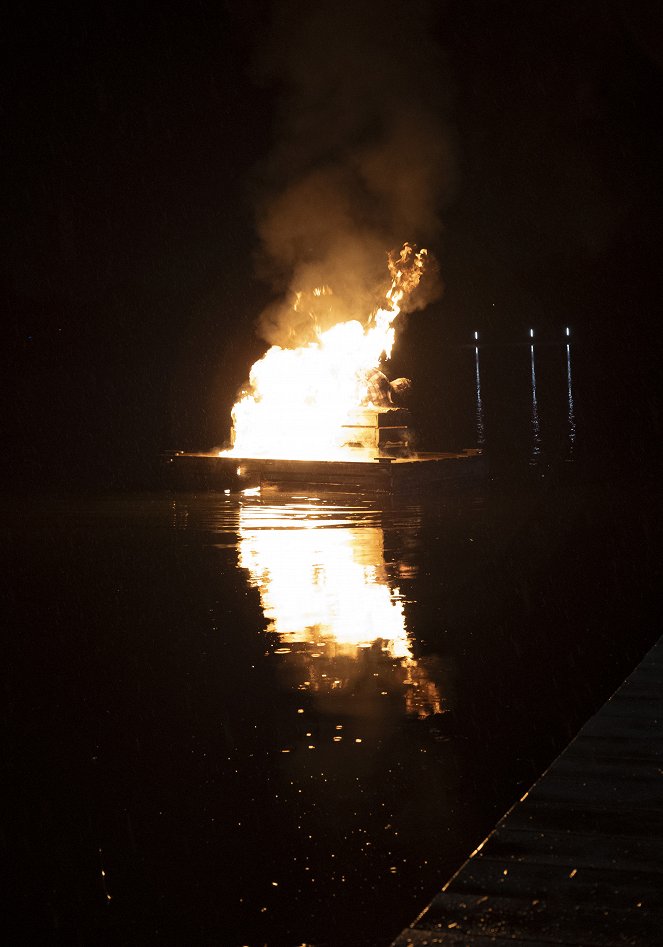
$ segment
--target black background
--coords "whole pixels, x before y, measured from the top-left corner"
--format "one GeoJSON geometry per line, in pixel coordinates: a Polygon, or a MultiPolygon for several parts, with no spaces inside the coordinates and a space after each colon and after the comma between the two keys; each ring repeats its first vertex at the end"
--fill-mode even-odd
{"type": "MultiPolygon", "coordinates": [[[[271,32],[271,3],[53,7],[17,3],[2,19],[2,352],[4,485],[30,492],[5,515],[4,600],[12,607],[7,717],[17,797],[9,811],[19,850],[14,879],[24,936],[32,914],[63,934],[103,931],[109,944],[133,928],[140,943],[170,922],[175,942],[228,928],[217,887],[232,878],[227,903],[240,940],[246,864],[235,875],[234,852],[241,851],[260,897],[273,876],[265,853],[266,783],[250,750],[264,741],[269,657],[262,654],[263,612],[236,569],[235,527],[219,527],[219,498],[198,498],[188,534],[189,500],[160,496],[71,503],[36,499],[32,490],[152,487],[161,450],[209,448],[226,438],[234,395],[264,347],[254,327],[274,290],[256,276],[259,244],[254,217],[261,167],[278,142],[279,83],[261,78],[254,61],[271,32]],[[236,699],[240,752],[248,751],[246,782],[232,783],[217,723],[236,699]],[[260,795],[250,836],[206,817],[226,814],[221,780],[237,805],[250,803],[245,785],[260,795]],[[99,871],[104,863],[122,916],[109,927],[99,871]],[[263,662],[258,683],[245,686],[258,656],[263,662]],[[218,860],[226,830],[237,845],[218,860]]],[[[453,196],[440,209],[444,229],[433,246],[446,288],[442,299],[408,318],[393,360],[393,373],[411,375],[424,438],[433,447],[475,436],[473,331],[479,330],[486,431],[493,460],[532,450],[529,328],[536,329],[540,409],[546,445],[554,419],[565,451],[569,440],[563,327],[571,326],[578,455],[591,460],[592,481],[578,489],[524,463],[538,491],[498,490],[472,515],[450,506],[430,521],[409,551],[426,566],[412,591],[412,617],[422,655],[441,654],[454,675],[459,741],[439,744],[440,761],[460,744],[471,789],[462,793],[470,828],[445,855],[425,824],[438,800],[418,805],[431,855],[428,881],[416,865],[397,883],[374,939],[382,942],[405,924],[633,666],[659,631],[650,619],[660,585],[658,492],[614,487],[615,472],[651,472],[660,436],[659,393],[663,41],[659,6],[637,2],[497,2],[449,0],[436,6],[435,38],[446,59],[445,81],[437,91],[456,150],[457,180],[453,196]]],[[[281,899],[282,931],[315,917],[328,936],[335,919],[339,943],[351,929],[362,897],[367,928],[376,901],[369,872],[343,909],[299,886],[300,904],[281,899]]],[[[420,797],[393,781],[394,796],[406,806],[420,797]]],[[[417,781],[422,798],[436,789],[429,777],[417,781]]],[[[269,836],[278,851],[288,821],[269,836]]],[[[389,4],[376,4],[376,17],[388,15],[389,4]]]]}
{"type": "MultiPolygon", "coordinates": [[[[4,17],[2,103],[4,183],[0,289],[4,314],[2,378],[4,393],[3,471],[6,483],[24,486],[148,486],[161,449],[207,449],[227,437],[233,396],[265,346],[254,333],[255,320],[274,292],[255,276],[255,169],[275,145],[278,83],[256,78],[255,51],[270,33],[271,5],[198,2],[177,6],[146,4],[52,8],[16,4],[4,17]]],[[[660,429],[656,388],[661,282],[661,196],[663,48],[658,5],[621,2],[493,3],[449,1],[438,5],[434,27],[446,60],[445,101],[459,165],[455,195],[443,211],[444,232],[434,247],[447,290],[441,300],[411,319],[400,341],[393,371],[413,376],[423,425],[430,438],[454,436],[454,392],[444,379],[447,354],[477,327],[484,341],[524,341],[529,325],[555,340],[569,323],[575,342],[595,352],[597,396],[607,404],[605,436],[620,414],[628,413],[629,436],[655,442],[660,429]],[[625,397],[638,403],[637,414],[623,408],[625,397]]]]}

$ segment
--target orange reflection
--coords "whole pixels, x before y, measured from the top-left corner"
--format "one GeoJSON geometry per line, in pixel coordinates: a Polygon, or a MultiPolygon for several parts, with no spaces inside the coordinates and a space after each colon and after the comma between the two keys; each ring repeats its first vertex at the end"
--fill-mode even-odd
{"type": "Polygon", "coordinates": [[[362,521],[346,517],[343,511],[326,508],[324,515],[312,504],[277,507],[243,504],[239,517],[239,565],[249,573],[251,584],[259,590],[261,606],[269,623],[269,631],[279,638],[274,652],[283,656],[293,686],[316,694],[356,693],[358,682],[369,680],[372,693],[387,698],[397,696],[404,701],[406,712],[421,717],[441,712],[441,699],[437,688],[414,657],[406,625],[403,600],[399,589],[390,580],[384,557],[384,530],[372,517],[362,521]]]}

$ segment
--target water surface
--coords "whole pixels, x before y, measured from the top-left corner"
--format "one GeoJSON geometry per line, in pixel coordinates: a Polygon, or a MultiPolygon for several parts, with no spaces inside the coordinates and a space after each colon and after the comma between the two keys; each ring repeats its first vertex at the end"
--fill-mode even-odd
{"type": "MultiPolygon", "coordinates": [[[[12,616],[7,659],[8,783],[12,791],[6,840],[21,931],[13,941],[70,944],[385,945],[407,924],[618,684],[660,632],[648,619],[658,581],[659,494],[651,488],[634,489],[576,463],[579,438],[588,436],[568,353],[560,348],[546,361],[526,347],[518,354],[512,432],[519,451],[505,467],[505,451],[494,450],[491,474],[475,491],[399,498],[153,494],[8,498],[3,504],[3,595],[12,616]]],[[[498,447],[507,438],[490,390],[495,358],[467,351],[468,432],[498,447]]]]}

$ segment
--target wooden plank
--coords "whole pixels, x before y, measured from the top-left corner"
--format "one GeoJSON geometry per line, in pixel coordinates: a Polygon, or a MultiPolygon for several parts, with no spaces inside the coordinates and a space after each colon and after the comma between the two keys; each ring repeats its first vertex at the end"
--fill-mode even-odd
{"type": "MultiPolygon", "coordinates": [[[[417,921],[417,929],[440,933],[451,930],[464,933],[468,943],[472,945],[476,936],[514,938],[542,944],[574,944],[586,947],[623,947],[627,945],[660,944],[661,915],[650,911],[645,906],[625,911],[599,904],[595,906],[582,904],[559,897],[525,897],[508,897],[480,895],[466,895],[447,892],[434,899],[425,915],[417,921]]],[[[394,943],[394,947],[402,947],[398,939],[394,943]]]]}
{"type": "Polygon", "coordinates": [[[610,759],[600,758],[593,754],[583,757],[577,752],[560,760],[550,772],[550,777],[557,777],[561,779],[589,777],[593,779],[600,779],[605,783],[621,783],[625,780],[633,780],[639,783],[650,780],[655,780],[658,785],[659,797],[661,786],[661,758],[659,754],[653,752],[650,757],[642,756],[638,758],[616,758],[610,759]]]}
{"type": "Polygon", "coordinates": [[[663,658],[657,658],[646,665],[638,668],[636,670],[627,681],[628,685],[640,683],[648,681],[660,683],[663,679],[663,658]]]}
{"type": "Polygon", "coordinates": [[[595,756],[600,757],[609,757],[612,753],[622,759],[646,757],[650,758],[661,755],[661,737],[657,729],[645,727],[642,733],[626,736],[615,735],[608,726],[605,732],[581,732],[567,749],[566,754],[570,757],[578,756],[582,758],[595,756]]]}
{"type": "Polygon", "coordinates": [[[594,776],[579,771],[566,777],[549,775],[543,784],[536,787],[536,799],[543,801],[571,800],[580,805],[584,798],[607,805],[629,805],[633,810],[642,809],[658,809],[663,812],[663,799],[661,795],[661,778],[644,780],[627,779],[607,781],[599,775],[594,776]]]}
{"type": "Polygon", "coordinates": [[[607,703],[600,717],[604,720],[608,717],[626,716],[631,717],[646,716],[651,727],[660,731],[660,723],[663,723],[663,701],[662,697],[638,698],[628,695],[613,699],[607,703]]]}
{"type": "Polygon", "coordinates": [[[635,700],[660,699],[661,695],[660,686],[663,681],[663,666],[660,671],[655,668],[649,669],[649,674],[647,675],[641,673],[633,676],[626,681],[623,686],[611,699],[610,703],[617,703],[628,700],[635,700]]]}
{"type": "Polygon", "coordinates": [[[568,867],[569,871],[580,868],[652,873],[658,877],[659,888],[663,888],[663,864],[660,859],[660,846],[658,840],[643,835],[620,837],[572,832],[530,831],[506,828],[496,829],[492,836],[488,854],[481,853],[466,864],[468,872],[476,871],[485,862],[498,862],[506,869],[507,863],[521,863],[568,867]]]}
{"type": "Polygon", "coordinates": [[[470,941],[465,933],[457,929],[452,928],[441,932],[407,929],[394,943],[394,947],[435,947],[435,945],[444,945],[444,947],[456,947],[460,945],[467,947],[487,945],[491,947],[534,947],[541,944],[540,940],[533,941],[520,939],[496,937],[490,935],[484,936],[474,933],[470,941]]]}
{"type": "Polygon", "coordinates": [[[591,718],[582,730],[583,736],[606,737],[622,739],[651,739],[656,746],[660,739],[658,729],[661,725],[658,721],[644,718],[640,716],[626,715],[622,713],[613,713],[613,708],[606,707],[605,714],[591,718]]]}
{"type": "Polygon", "coordinates": [[[622,868],[602,868],[578,866],[572,861],[565,863],[561,860],[552,862],[513,861],[483,858],[473,860],[454,886],[454,891],[459,894],[518,898],[536,893],[539,898],[560,898],[569,902],[595,907],[608,903],[622,911],[643,907],[651,914],[663,915],[660,900],[662,873],[622,868]]]}
{"type": "Polygon", "coordinates": [[[464,947],[481,947],[486,944],[492,947],[534,947],[541,944],[541,940],[523,940],[510,937],[505,938],[488,935],[484,936],[474,933],[470,941],[465,933],[457,929],[449,929],[441,932],[412,929],[407,929],[394,943],[393,947],[435,947],[440,944],[446,947],[456,947],[460,945],[464,947]]]}
{"type": "Polygon", "coordinates": [[[641,837],[644,825],[652,837],[663,838],[663,812],[659,809],[654,810],[643,807],[633,810],[623,808],[616,812],[613,806],[601,806],[594,803],[580,803],[576,800],[567,799],[554,802],[540,802],[530,799],[527,806],[516,806],[504,824],[514,830],[519,829],[535,831],[551,831],[586,834],[605,835],[616,839],[629,836],[641,837]]]}

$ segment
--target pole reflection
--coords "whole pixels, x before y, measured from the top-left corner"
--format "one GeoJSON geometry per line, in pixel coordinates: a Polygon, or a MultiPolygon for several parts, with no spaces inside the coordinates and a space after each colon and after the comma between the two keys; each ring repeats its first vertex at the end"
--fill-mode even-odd
{"type": "Polygon", "coordinates": [[[397,697],[404,713],[422,718],[441,711],[441,700],[437,687],[414,656],[406,624],[403,598],[397,584],[389,577],[398,573],[399,562],[386,565],[384,551],[384,530],[374,516],[359,519],[345,516],[343,510],[327,508],[321,517],[319,508],[307,504],[275,506],[243,504],[239,513],[239,566],[247,571],[251,585],[258,589],[262,609],[269,623],[267,631],[276,637],[274,653],[279,656],[290,685],[317,697],[335,697],[343,701],[355,696],[361,681],[362,700],[381,701],[397,697]]]}
{"type": "Polygon", "coordinates": [[[531,373],[531,418],[532,440],[532,447],[531,462],[535,463],[540,455],[541,443],[540,427],[537,398],[535,356],[533,343],[530,347],[531,373]]]}
{"type": "Polygon", "coordinates": [[[482,448],[485,442],[484,427],[483,408],[481,392],[480,365],[479,350],[478,346],[475,346],[475,377],[476,399],[476,424],[477,446],[482,448]]]}
{"type": "Polygon", "coordinates": [[[574,402],[572,382],[571,355],[570,344],[567,343],[566,348],[567,387],[568,417],[568,427],[569,453],[571,457],[574,451],[576,435],[576,428],[574,402]]]}

